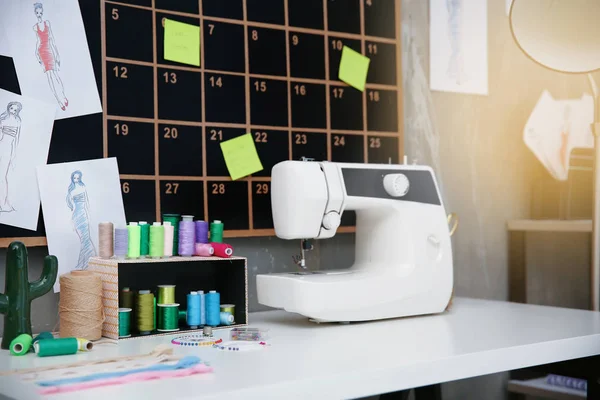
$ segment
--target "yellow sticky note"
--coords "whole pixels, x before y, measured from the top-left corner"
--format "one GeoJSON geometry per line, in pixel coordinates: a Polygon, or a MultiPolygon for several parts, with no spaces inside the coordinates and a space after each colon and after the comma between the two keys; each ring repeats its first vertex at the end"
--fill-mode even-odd
{"type": "Polygon", "coordinates": [[[221,149],[230,175],[233,181],[257,172],[263,170],[262,164],[258,156],[254,142],[251,133],[246,134],[220,143],[221,149]]]}
{"type": "Polygon", "coordinates": [[[196,66],[200,66],[200,30],[199,26],[187,24],[172,20],[165,19],[164,28],[164,59],[177,62],[196,66]]]}
{"type": "Polygon", "coordinates": [[[364,91],[370,62],[370,59],[355,51],[348,47],[344,46],[342,52],[338,75],[339,79],[362,92],[364,91]]]}

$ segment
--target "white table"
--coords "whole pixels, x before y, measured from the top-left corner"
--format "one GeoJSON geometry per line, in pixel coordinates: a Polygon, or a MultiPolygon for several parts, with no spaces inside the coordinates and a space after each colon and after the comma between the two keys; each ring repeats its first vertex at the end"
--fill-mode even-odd
{"type": "MultiPolygon", "coordinates": [[[[270,328],[271,346],[255,352],[230,352],[209,348],[176,347],[175,352],[183,354],[195,354],[211,363],[216,371],[208,375],[118,386],[52,397],[56,399],[114,400],[121,399],[190,399],[194,398],[217,399],[331,399],[354,398],[556,362],[600,354],[600,313],[513,303],[456,298],[451,311],[445,314],[357,324],[315,324],[300,316],[279,311],[250,314],[251,326],[270,328]]],[[[23,368],[76,361],[88,358],[105,358],[117,355],[148,353],[159,344],[171,342],[169,337],[122,341],[119,345],[105,344],[96,346],[92,352],[71,356],[40,358],[32,354],[22,357],[11,357],[7,351],[0,352],[0,370],[23,368]]],[[[0,393],[17,398],[33,398],[32,386],[20,384],[15,378],[1,377],[0,393]]],[[[218,331],[220,335],[226,335],[228,331],[218,331]]]]}

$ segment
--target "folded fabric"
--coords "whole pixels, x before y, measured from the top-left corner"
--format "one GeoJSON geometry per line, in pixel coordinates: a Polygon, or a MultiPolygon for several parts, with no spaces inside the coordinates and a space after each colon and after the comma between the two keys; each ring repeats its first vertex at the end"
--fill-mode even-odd
{"type": "Polygon", "coordinates": [[[189,368],[170,371],[154,371],[138,373],[115,378],[103,379],[75,384],[50,387],[46,387],[39,390],[40,395],[47,395],[79,391],[101,387],[126,384],[130,383],[163,379],[182,377],[205,373],[212,372],[212,368],[204,364],[200,364],[189,368]]]}
{"type": "Polygon", "coordinates": [[[154,366],[126,371],[99,373],[83,376],[56,380],[36,382],[38,385],[46,387],[68,385],[104,379],[116,378],[134,374],[142,373],[146,372],[167,371],[179,370],[189,368],[201,363],[201,360],[195,356],[188,356],[183,358],[173,365],[154,365],[154,366]]]}

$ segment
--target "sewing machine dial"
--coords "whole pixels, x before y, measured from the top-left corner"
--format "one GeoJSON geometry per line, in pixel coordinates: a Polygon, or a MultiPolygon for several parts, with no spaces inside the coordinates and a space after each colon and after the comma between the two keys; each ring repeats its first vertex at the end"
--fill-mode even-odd
{"type": "Polygon", "coordinates": [[[384,188],[389,195],[395,197],[400,197],[406,195],[408,192],[410,185],[409,179],[402,172],[397,174],[389,174],[384,176],[383,182],[384,188]]]}

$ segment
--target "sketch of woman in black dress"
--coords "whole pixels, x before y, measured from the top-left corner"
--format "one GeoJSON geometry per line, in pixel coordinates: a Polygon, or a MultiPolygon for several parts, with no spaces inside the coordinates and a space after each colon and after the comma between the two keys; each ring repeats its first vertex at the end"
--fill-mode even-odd
{"type": "Polygon", "coordinates": [[[72,212],[72,220],[75,231],[79,237],[81,246],[77,265],[74,269],[87,269],[87,266],[89,258],[96,255],[96,251],[90,235],[89,200],[86,187],[82,180],[82,171],[76,170],[71,175],[71,183],[68,189],[68,193],[66,199],[67,205],[72,212]]]}
{"type": "Polygon", "coordinates": [[[0,212],[11,212],[15,210],[10,203],[9,196],[8,174],[10,168],[14,169],[17,146],[18,146],[21,128],[21,119],[19,115],[23,105],[19,102],[9,102],[5,110],[0,116],[0,212]]]}

